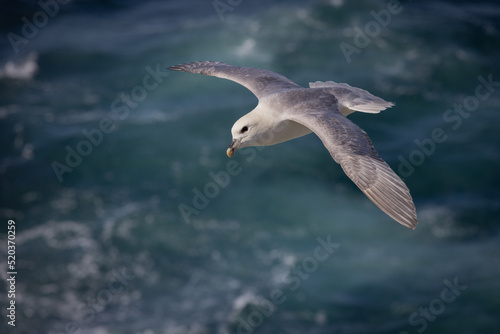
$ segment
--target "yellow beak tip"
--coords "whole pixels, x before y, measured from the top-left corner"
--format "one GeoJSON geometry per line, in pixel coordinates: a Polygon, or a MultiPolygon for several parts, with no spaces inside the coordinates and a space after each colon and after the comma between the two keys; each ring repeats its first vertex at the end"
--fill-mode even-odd
{"type": "Polygon", "coordinates": [[[226,153],[228,157],[232,157],[234,153],[234,151],[230,148],[228,148],[226,152],[226,153]]]}

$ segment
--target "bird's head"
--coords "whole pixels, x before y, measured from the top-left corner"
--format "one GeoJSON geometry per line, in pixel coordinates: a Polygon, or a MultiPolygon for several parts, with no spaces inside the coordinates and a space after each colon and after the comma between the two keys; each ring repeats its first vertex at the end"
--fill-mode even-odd
{"type": "Polygon", "coordinates": [[[261,146],[259,139],[263,129],[262,128],[261,123],[257,121],[257,118],[254,114],[250,113],[237,120],[234,124],[231,130],[232,136],[232,141],[229,146],[226,153],[227,153],[228,157],[232,157],[237,150],[241,148],[252,146],[261,146]]]}

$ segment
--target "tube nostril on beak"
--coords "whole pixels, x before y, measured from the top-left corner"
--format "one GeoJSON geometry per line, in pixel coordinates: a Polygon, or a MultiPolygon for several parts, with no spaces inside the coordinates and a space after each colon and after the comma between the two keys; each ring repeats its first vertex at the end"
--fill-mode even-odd
{"type": "Polygon", "coordinates": [[[228,157],[232,157],[237,149],[238,147],[235,147],[235,145],[237,146],[237,140],[235,139],[233,139],[229,146],[229,147],[226,152],[226,153],[228,157]]]}

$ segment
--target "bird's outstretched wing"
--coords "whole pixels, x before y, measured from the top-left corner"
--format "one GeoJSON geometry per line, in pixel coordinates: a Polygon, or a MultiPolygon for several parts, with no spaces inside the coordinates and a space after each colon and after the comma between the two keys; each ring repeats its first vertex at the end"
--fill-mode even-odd
{"type": "Polygon", "coordinates": [[[292,107],[287,113],[287,118],[307,127],[319,137],[335,161],[340,164],[347,176],[362,190],[365,195],[383,211],[399,223],[413,230],[417,224],[416,210],[410,192],[405,184],[388,165],[385,161],[380,158],[367,134],[360,128],[341,114],[335,101],[325,102],[318,98],[308,103],[302,104],[296,107],[292,107]]]}
{"type": "Polygon", "coordinates": [[[200,73],[204,75],[217,77],[232,80],[242,85],[251,91],[259,99],[263,96],[269,93],[275,93],[281,90],[293,88],[302,88],[284,76],[268,70],[248,67],[240,67],[226,64],[221,62],[205,61],[199,61],[172,66],[168,68],[169,70],[190,72],[191,73],[200,73]]]}

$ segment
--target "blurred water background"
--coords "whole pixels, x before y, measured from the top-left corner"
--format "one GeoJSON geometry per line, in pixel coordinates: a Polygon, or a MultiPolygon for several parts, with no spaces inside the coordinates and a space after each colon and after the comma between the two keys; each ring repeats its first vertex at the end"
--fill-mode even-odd
{"type": "Polygon", "coordinates": [[[1,246],[0,331],[4,333],[177,333],[500,333],[500,175],[500,112],[500,4],[496,1],[228,1],[47,1],[0,1],[0,186],[1,246]],[[256,106],[257,99],[244,88],[227,80],[167,71],[168,66],[196,60],[211,60],[275,70],[305,87],[312,80],[347,82],[397,104],[378,115],[356,113],[349,117],[369,134],[380,155],[404,178],[414,198],[420,223],[415,231],[404,228],[380,211],[353,185],[314,134],[266,149],[244,149],[229,160],[225,154],[233,122],[256,106]],[[7,324],[7,223],[10,218],[16,223],[16,327],[7,324]]]}

